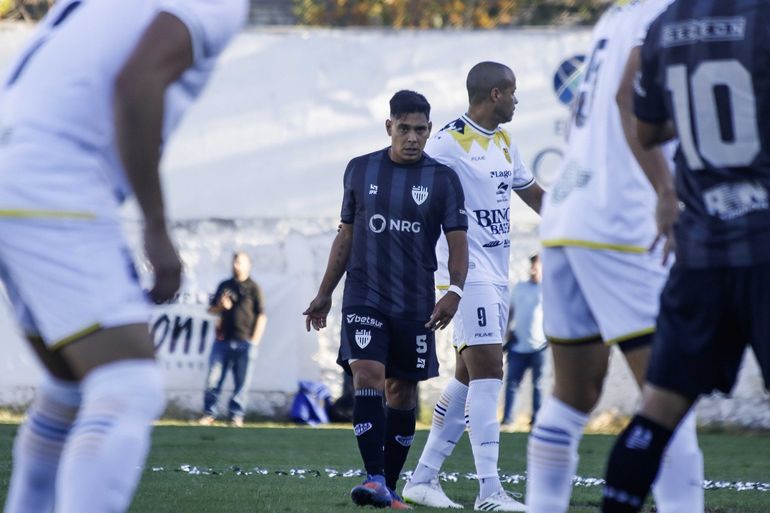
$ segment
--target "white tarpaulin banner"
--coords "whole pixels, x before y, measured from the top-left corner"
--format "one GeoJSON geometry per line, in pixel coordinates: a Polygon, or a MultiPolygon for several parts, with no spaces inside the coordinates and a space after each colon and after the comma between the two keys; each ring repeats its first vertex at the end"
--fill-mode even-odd
{"type": "MultiPolygon", "coordinates": [[[[200,409],[206,364],[213,331],[202,300],[227,273],[233,249],[246,249],[255,261],[255,277],[265,289],[269,320],[252,383],[255,409],[267,413],[279,410],[300,379],[322,379],[339,391],[340,371],[334,364],[339,328],[333,324],[319,336],[305,334],[301,312],[313,296],[323,273],[342,198],[342,176],[348,159],[389,145],[383,124],[388,115],[388,99],[402,87],[424,93],[432,105],[434,131],[464,112],[468,103],[464,80],[472,64],[489,59],[510,65],[516,74],[519,104],[513,121],[507,125],[526,162],[547,186],[558,164],[567,109],[557,96],[555,86],[569,85],[576,56],[587,53],[588,28],[490,31],[436,31],[252,29],[239,36],[227,51],[200,102],[194,105],[167,149],[163,175],[170,218],[179,221],[174,230],[187,269],[181,304],[159,309],[152,320],[160,358],[166,368],[171,398],[183,408],[200,409]]],[[[3,359],[0,365],[0,403],[18,405],[29,398],[37,366],[6,318],[0,314],[3,359]]],[[[740,400],[727,404],[717,399],[708,400],[702,418],[770,426],[770,414],[755,365],[752,360],[737,393],[740,400]]],[[[538,246],[534,228],[538,218],[515,197],[511,206],[513,269],[523,272],[526,255],[538,246]]],[[[614,364],[600,409],[631,413],[638,399],[624,366],[614,364]]],[[[32,30],[28,25],[0,24],[0,68],[4,68],[32,30]]],[[[444,365],[441,378],[424,387],[424,399],[433,400],[452,366],[444,365]]],[[[136,213],[129,208],[125,213],[133,247],[138,252],[136,213]]],[[[334,321],[339,319],[338,301],[331,314],[334,321]]],[[[442,357],[443,364],[451,361],[451,353],[442,357]]],[[[558,91],[569,97],[569,86],[558,91]]]]}

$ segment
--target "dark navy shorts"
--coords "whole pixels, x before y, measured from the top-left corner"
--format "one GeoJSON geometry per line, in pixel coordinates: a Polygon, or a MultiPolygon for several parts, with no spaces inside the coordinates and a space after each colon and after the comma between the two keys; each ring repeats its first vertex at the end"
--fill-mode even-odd
{"type": "Polygon", "coordinates": [[[423,325],[427,321],[397,318],[385,315],[371,307],[343,307],[342,316],[341,343],[337,363],[344,368],[347,373],[351,373],[348,359],[379,361],[385,365],[387,378],[397,378],[412,381],[423,381],[438,375],[438,362],[436,354],[434,333],[423,325]]]}
{"type": "Polygon", "coordinates": [[[716,390],[729,393],[734,386],[746,346],[752,347],[761,368],[766,388],[770,382],[770,264],[745,267],[705,269],[689,269],[674,264],[662,294],[656,333],[647,378],[650,383],[679,393],[693,399],[716,390]]]}

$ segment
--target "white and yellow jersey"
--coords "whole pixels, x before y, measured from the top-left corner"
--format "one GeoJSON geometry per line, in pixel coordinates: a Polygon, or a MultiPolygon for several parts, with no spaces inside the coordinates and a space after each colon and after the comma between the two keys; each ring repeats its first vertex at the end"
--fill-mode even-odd
{"type": "Polygon", "coordinates": [[[576,100],[568,141],[559,178],[545,196],[540,227],[540,236],[544,247],[575,246],[631,252],[645,252],[655,237],[656,231],[654,212],[657,197],[626,143],[615,98],[631,48],[642,44],[648,26],[667,6],[672,0],[642,0],[616,3],[605,12],[593,31],[592,50],[576,100]]]}
{"type": "MultiPolygon", "coordinates": [[[[466,283],[484,283],[508,286],[509,246],[511,191],[528,188],[535,183],[534,177],[523,163],[518,150],[512,143],[510,134],[501,128],[491,131],[484,129],[472,121],[466,114],[447,125],[430,139],[425,148],[425,152],[438,161],[450,167],[458,174],[464,190],[466,211],[469,217],[469,228],[467,233],[469,249],[469,266],[466,283]]],[[[436,275],[436,285],[441,286],[449,284],[447,265],[448,251],[446,241],[442,236],[437,246],[438,269],[436,275]]]]}
{"type": "MultiPolygon", "coordinates": [[[[47,151],[57,140],[71,142],[71,152],[88,153],[105,175],[109,185],[121,199],[131,192],[123,172],[114,143],[113,97],[115,78],[149,25],[160,12],[167,12],[179,19],[188,28],[193,50],[193,64],[166,91],[163,117],[163,139],[166,140],[185,112],[205,86],[218,56],[247,20],[248,0],[59,0],[40,23],[30,41],[0,80],[0,141],[8,148],[30,140],[51,142],[38,142],[47,151]]],[[[68,155],[56,155],[59,161],[68,162],[68,155]]],[[[62,169],[70,169],[62,163],[62,169]]]]}

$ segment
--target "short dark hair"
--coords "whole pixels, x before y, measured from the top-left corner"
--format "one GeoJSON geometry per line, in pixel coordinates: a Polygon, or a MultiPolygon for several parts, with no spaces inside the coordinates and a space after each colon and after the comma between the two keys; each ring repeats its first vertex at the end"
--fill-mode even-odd
{"type": "Polygon", "coordinates": [[[472,67],[468,74],[466,82],[466,86],[470,103],[475,104],[484,100],[493,88],[500,88],[505,86],[510,74],[513,74],[512,70],[507,66],[496,62],[487,61],[476,64],[472,67]]]}
{"type": "Polygon", "coordinates": [[[529,258],[530,264],[534,264],[536,262],[540,259],[539,253],[536,251],[529,255],[529,258]]]}
{"type": "Polygon", "coordinates": [[[410,90],[400,90],[394,94],[390,101],[390,116],[396,118],[400,117],[407,114],[416,113],[423,113],[429,121],[431,107],[424,95],[410,90]]]}

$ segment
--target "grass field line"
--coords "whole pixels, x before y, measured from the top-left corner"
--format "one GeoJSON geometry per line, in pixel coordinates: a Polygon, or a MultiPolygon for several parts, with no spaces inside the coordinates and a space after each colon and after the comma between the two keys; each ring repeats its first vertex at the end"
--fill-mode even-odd
{"type": "MultiPolygon", "coordinates": [[[[339,478],[366,477],[365,471],[358,469],[339,470],[332,468],[317,469],[295,468],[270,470],[266,468],[256,467],[245,469],[238,466],[232,466],[220,468],[202,467],[186,464],[173,467],[154,466],[148,469],[152,472],[177,472],[194,476],[217,476],[221,475],[254,476],[273,476],[292,477],[300,479],[313,478],[339,478]]],[[[704,480],[703,486],[705,490],[717,490],[750,491],[770,492],[770,482],[711,480],[704,480]]],[[[477,474],[469,472],[439,472],[439,480],[446,482],[456,482],[462,479],[470,481],[477,481],[477,474]]],[[[599,487],[604,485],[604,479],[593,477],[574,476],[573,481],[573,486],[580,487],[599,487]]],[[[518,484],[525,483],[527,479],[526,474],[508,474],[503,472],[499,474],[501,482],[507,484],[518,484]]],[[[406,481],[410,480],[412,471],[402,473],[401,478],[406,481]]]]}

